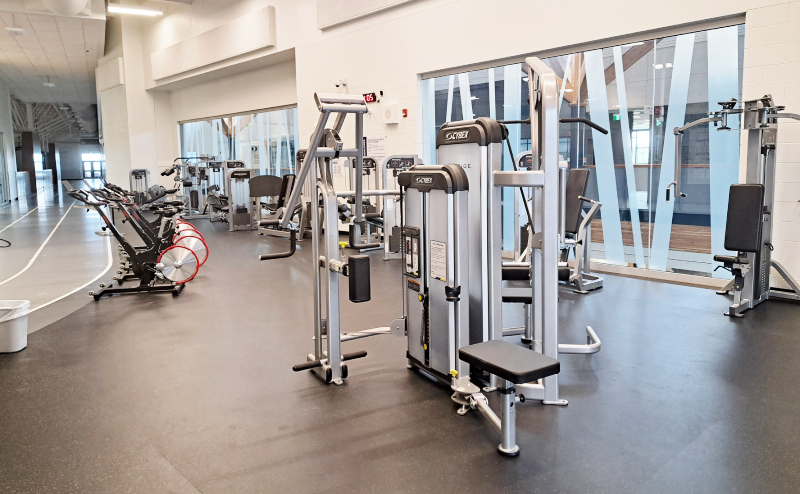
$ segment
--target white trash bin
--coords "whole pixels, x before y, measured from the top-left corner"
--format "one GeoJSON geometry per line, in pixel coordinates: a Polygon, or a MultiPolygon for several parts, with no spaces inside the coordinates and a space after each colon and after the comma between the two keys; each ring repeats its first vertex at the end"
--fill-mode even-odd
{"type": "Polygon", "coordinates": [[[19,352],[27,346],[27,341],[28,315],[30,307],[30,300],[0,300],[0,353],[10,353],[19,352]]]}

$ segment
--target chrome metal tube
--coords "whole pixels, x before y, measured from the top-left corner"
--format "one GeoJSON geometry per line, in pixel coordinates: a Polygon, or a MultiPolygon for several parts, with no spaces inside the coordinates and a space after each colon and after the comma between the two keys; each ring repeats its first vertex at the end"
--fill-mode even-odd
{"type": "MultiPolygon", "coordinates": [[[[322,135],[330,113],[324,112],[321,113],[314,133],[309,144],[309,147],[304,160],[304,164],[296,181],[286,205],[286,211],[293,211],[299,203],[302,192],[304,182],[311,168],[316,165],[315,155],[322,135]]],[[[281,220],[280,227],[285,229],[291,221],[291,215],[285,214],[281,220]]]]}
{"type": "Polygon", "coordinates": [[[315,93],[315,101],[318,106],[321,104],[331,104],[366,105],[362,95],[356,95],[332,93],[315,93]]]}
{"type": "MultiPolygon", "coordinates": [[[[362,190],[362,196],[400,196],[400,190],[362,190]]],[[[337,191],[336,194],[339,197],[350,197],[356,195],[356,191],[352,190],[346,191],[337,191]]]]}
{"type": "Polygon", "coordinates": [[[601,342],[591,326],[587,326],[586,331],[588,344],[558,344],[558,350],[559,354],[591,354],[599,352],[601,348],[601,342]]]}
{"type": "Polygon", "coordinates": [[[352,113],[356,113],[360,114],[367,113],[368,109],[366,105],[359,106],[347,104],[323,103],[319,107],[322,112],[352,113]]]}
{"type": "MultiPolygon", "coordinates": [[[[511,392],[506,391],[501,397],[502,408],[501,431],[501,439],[500,450],[504,453],[513,453],[517,451],[515,428],[515,395],[513,391],[511,392]]],[[[504,388],[513,390],[513,384],[505,380],[504,388]]]]}
{"type": "Polygon", "coordinates": [[[478,409],[496,431],[500,434],[502,434],[502,426],[501,421],[490,407],[486,398],[482,393],[477,393],[472,396],[478,409]]]}

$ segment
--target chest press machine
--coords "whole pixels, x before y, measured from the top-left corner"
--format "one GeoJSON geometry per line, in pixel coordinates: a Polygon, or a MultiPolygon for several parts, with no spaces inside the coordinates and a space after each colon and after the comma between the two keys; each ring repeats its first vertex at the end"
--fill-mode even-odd
{"type": "Polygon", "coordinates": [[[779,262],[771,258],[774,213],[775,166],[778,125],[778,119],[785,118],[800,120],[800,114],[780,113],[785,107],[776,106],[770,94],[759,99],[747,101],[732,100],[719,103],[722,109],[711,113],[707,117],[674,129],[676,145],[675,178],[666,188],[666,200],[670,201],[670,191],[672,187],[675,199],[687,196],[681,189],[681,161],[682,137],[686,130],[707,123],[721,124],[716,130],[731,130],[727,120],[729,115],[741,115],[741,128],[747,131],[746,180],[745,184],[735,184],[730,187],[725,232],[724,247],[736,255],[715,255],[714,260],[723,264],[714,269],[724,268],[732,272],[734,278],[717,293],[724,294],[734,291],[734,301],[725,314],[732,317],[743,317],[743,312],[771,298],[800,301],[800,285],[779,262]],[[786,289],[771,286],[772,268],[790,288],[786,289]]]}

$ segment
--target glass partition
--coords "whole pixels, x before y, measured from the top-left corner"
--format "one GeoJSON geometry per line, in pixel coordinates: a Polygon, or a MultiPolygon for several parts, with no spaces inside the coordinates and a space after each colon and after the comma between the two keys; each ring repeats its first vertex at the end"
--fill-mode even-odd
{"type": "Polygon", "coordinates": [[[259,175],[272,175],[281,176],[295,172],[295,157],[299,140],[296,107],[280,110],[236,115],[180,124],[181,152],[183,157],[211,157],[216,161],[237,160],[245,162],[246,166],[255,169],[259,175]]]}
{"type": "MultiPolygon", "coordinates": [[[[559,152],[570,168],[587,168],[591,170],[587,196],[602,203],[601,215],[592,224],[591,259],[606,263],[705,276],[728,276],[721,270],[714,273],[712,254],[724,254],[723,242],[729,186],[738,180],[739,146],[739,118],[729,118],[730,131],[717,132],[712,124],[695,127],[684,134],[681,152],[683,190],[688,197],[666,202],[665,190],[674,173],[675,142],[672,130],[720,108],[717,102],[740,98],[745,25],[741,25],[548,58],[544,60],[558,77],[561,117],[585,117],[610,130],[607,136],[580,124],[560,124],[559,152]]],[[[521,63],[423,80],[423,160],[435,164],[435,135],[444,122],[481,117],[510,120],[529,117],[527,76],[521,63]]],[[[513,251],[518,226],[513,191],[507,190],[504,197],[503,249],[513,251]]],[[[530,148],[530,126],[508,125],[514,155],[530,148]]],[[[504,168],[511,166],[504,152],[504,168]]]]}

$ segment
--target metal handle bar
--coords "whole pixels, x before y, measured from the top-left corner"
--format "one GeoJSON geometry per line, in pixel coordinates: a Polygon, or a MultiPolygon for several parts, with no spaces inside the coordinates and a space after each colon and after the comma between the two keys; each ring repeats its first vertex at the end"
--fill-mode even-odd
{"type": "MultiPolygon", "coordinates": [[[[271,254],[263,254],[259,256],[259,261],[268,260],[284,258],[290,257],[295,254],[296,250],[296,230],[292,229],[289,229],[290,237],[290,250],[286,252],[282,252],[271,254]]],[[[267,226],[263,223],[268,222],[268,224],[278,225],[279,220],[265,220],[258,223],[262,226],[267,226]]]]}
{"type": "Polygon", "coordinates": [[[600,132],[606,136],[609,132],[608,130],[600,126],[588,119],[584,118],[563,118],[558,121],[561,123],[581,123],[589,126],[600,132]]]}

